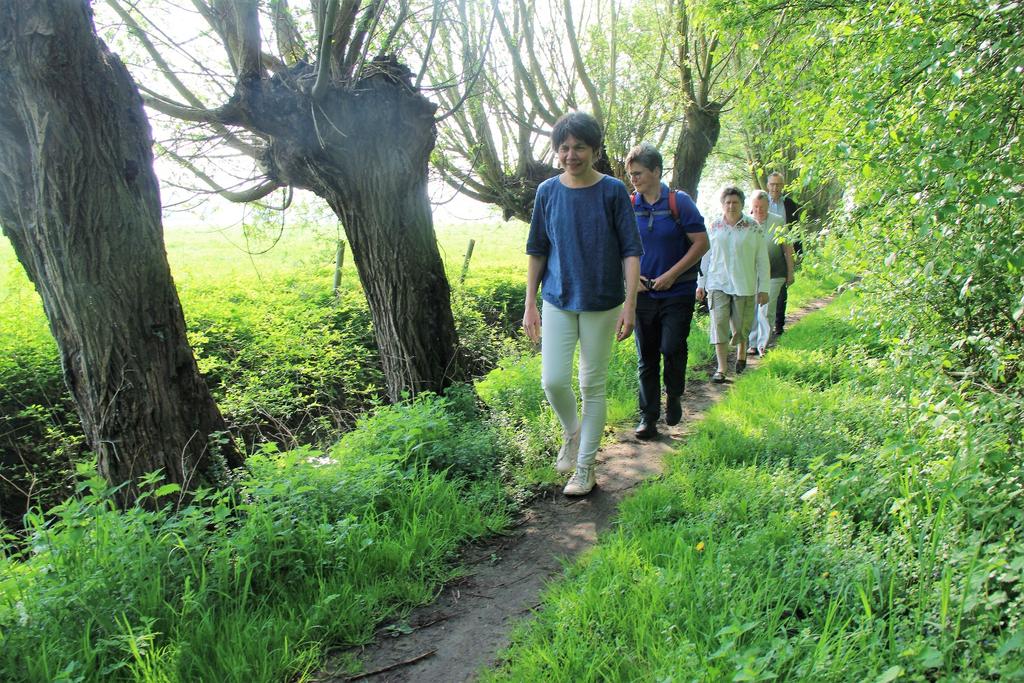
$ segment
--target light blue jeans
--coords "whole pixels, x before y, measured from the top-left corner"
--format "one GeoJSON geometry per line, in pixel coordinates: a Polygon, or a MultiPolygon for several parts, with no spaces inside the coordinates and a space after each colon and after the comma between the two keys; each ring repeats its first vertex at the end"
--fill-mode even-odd
{"type": "Polygon", "coordinates": [[[542,383],[546,396],[561,424],[565,434],[573,434],[582,423],[579,451],[577,457],[577,466],[591,466],[594,462],[606,421],[606,382],[615,330],[621,307],[595,312],[578,312],[563,310],[544,300],[542,310],[542,383]],[[582,397],[582,418],[577,415],[577,400],[572,385],[572,365],[577,342],[580,349],[579,374],[580,393],[582,397]]]}
{"type": "Polygon", "coordinates": [[[748,345],[751,349],[762,349],[766,347],[769,341],[774,323],[774,313],[776,309],[778,296],[785,282],[784,278],[771,278],[768,291],[769,296],[768,303],[757,307],[754,323],[749,336],[748,345]]]}

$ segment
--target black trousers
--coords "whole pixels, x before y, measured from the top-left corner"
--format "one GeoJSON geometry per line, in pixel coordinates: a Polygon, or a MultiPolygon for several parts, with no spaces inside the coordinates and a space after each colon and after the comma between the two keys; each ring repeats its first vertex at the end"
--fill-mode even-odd
{"type": "Polygon", "coordinates": [[[788,294],[788,286],[784,284],[781,289],[778,295],[776,305],[774,326],[776,334],[781,334],[784,328],[788,294]]]}
{"type": "Polygon", "coordinates": [[[661,383],[659,378],[661,359],[664,358],[664,383],[666,394],[671,397],[680,397],[684,390],[688,355],[687,341],[695,306],[695,296],[684,296],[655,299],[644,292],[637,295],[636,318],[634,332],[638,357],[639,407],[642,414],[653,421],[657,420],[660,414],[661,383]]]}

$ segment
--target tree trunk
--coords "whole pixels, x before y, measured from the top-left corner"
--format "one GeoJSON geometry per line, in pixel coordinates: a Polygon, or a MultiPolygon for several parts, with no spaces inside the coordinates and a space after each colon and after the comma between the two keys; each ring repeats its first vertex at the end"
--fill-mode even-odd
{"type": "Polygon", "coordinates": [[[313,100],[295,85],[308,77],[308,66],[300,65],[267,81],[239,84],[240,97],[236,122],[270,136],[270,151],[264,163],[269,174],[281,183],[309,189],[327,201],[342,222],[367,297],[391,401],[424,391],[440,392],[453,383],[467,378],[460,355],[450,301],[450,287],[436,241],[427,189],[428,163],[436,139],[435,107],[411,85],[408,70],[389,57],[374,60],[370,75],[347,87],[332,86],[320,101],[313,100]]]}
{"type": "Polygon", "coordinates": [[[686,108],[684,126],[679,138],[674,158],[673,186],[686,192],[696,201],[700,179],[707,160],[719,138],[721,127],[720,119],[721,107],[716,102],[703,107],[691,102],[686,108]]]}
{"type": "Polygon", "coordinates": [[[162,468],[166,480],[188,489],[218,482],[224,467],[240,466],[241,458],[228,441],[218,438],[227,428],[196,366],[164,249],[159,190],[153,170],[152,141],[141,98],[123,65],[95,35],[88,2],[67,0],[9,0],[0,6],[0,223],[39,294],[60,351],[64,374],[101,473],[113,485],[126,484],[117,495],[122,505],[135,501],[141,476],[162,468]]]}

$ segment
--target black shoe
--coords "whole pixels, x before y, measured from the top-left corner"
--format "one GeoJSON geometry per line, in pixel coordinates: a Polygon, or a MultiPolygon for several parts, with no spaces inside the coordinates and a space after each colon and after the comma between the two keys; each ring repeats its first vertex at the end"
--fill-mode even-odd
{"type": "Polygon", "coordinates": [[[782,336],[785,330],[781,327],[777,327],[775,331],[775,334],[778,338],[778,336],[782,336]]]}
{"type": "Polygon", "coordinates": [[[682,410],[680,397],[676,396],[668,396],[666,402],[666,424],[670,426],[675,426],[680,422],[682,415],[682,410]]]}
{"type": "Polygon", "coordinates": [[[746,359],[738,359],[735,364],[735,374],[738,375],[742,373],[746,368],[747,363],[746,359]]]}
{"type": "Polygon", "coordinates": [[[640,419],[641,420],[635,431],[635,436],[639,439],[644,440],[652,438],[657,435],[656,420],[645,416],[640,419]]]}

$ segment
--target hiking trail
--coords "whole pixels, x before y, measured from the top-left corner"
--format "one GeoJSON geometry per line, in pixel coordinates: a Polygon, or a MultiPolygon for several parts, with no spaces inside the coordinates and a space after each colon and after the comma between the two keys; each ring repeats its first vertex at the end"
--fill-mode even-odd
{"type": "MultiPolygon", "coordinates": [[[[506,535],[493,537],[465,549],[460,560],[467,575],[444,586],[432,603],[413,609],[405,620],[380,625],[374,642],[333,652],[355,653],[364,664],[363,674],[347,675],[333,672],[331,651],[323,669],[312,679],[321,683],[338,683],[356,680],[374,683],[451,683],[475,680],[482,667],[494,665],[499,652],[508,645],[512,627],[542,605],[540,596],[547,583],[562,577],[564,564],[596,544],[598,534],[609,527],[623,498],[638,484],[661,473],[665,456],[681,447],[693,426],[730,389],[734,375],[724,384],[688,380],[683,402],[683,420],[674,428],[658,422],[659,435],[645,442],[635,438],[632,425],[615,429],[614,443],[598,452],[597,486],[589,496],[569,499],[561,494],[561,486],[549,486],[524,509],[506,535]]],[[[816,300],[787,316],[787,326],[828,304],[832,297],[816,300]]],[[[758,369],[760,358],[749,356],[747,373],[758,369]]]]}

